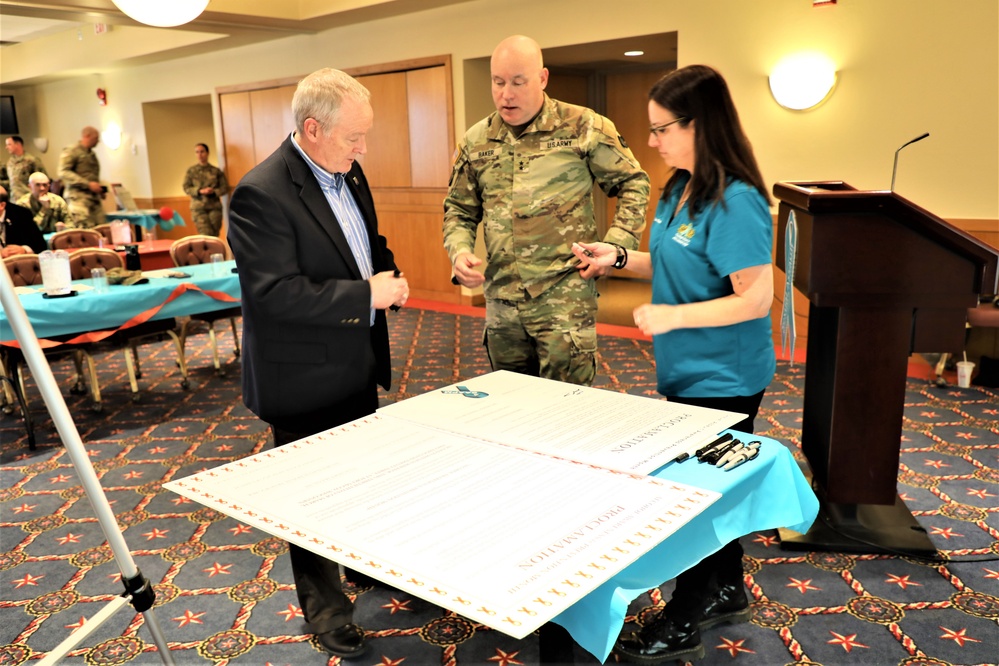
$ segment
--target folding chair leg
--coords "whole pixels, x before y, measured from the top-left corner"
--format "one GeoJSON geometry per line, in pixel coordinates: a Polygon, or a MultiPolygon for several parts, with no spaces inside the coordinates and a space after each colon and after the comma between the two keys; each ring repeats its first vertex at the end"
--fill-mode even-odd
{"type": "Polygon", "coordinates": [[[97,375],[96,366],[92,357],[89,353],[81,352],[82,357],[86,361],[91,389],[92,397],[93,401],[92,410],[96,412],[100,412],[104,409],[101,400],[101,395],[97,375]]]}
{"type": "Polygon", "coordinates": [[[133,361],[133,356],[130,352],[135,351],[127,348],[123,350],[123,351],[132,394],[132,402],[138,402],[140,398],[135,367],[133,361]]]}
{"type": "Polygon", "coordinates": [[[3,383],[3,412],[10,415],[14,409],[14,405],[17,401],[16,396],[16,392],[13,385],[14,375],[7,369],[5,361],[2,355],[0,355],[0,375],[10,380],[3,383]]]}
{"type": "Polygon", "coordinates": [[[949,353],[942,353],[934,369],[935,373],[935,382],[938,386],[945,387],[947,384],[946,380],[943,375],[946,368],[946,365],[950,355],[949,353]]]}
{"type": "Polygon", "coordinates": [[[16,396],[16,399],[20,406],[24,422],[30,450],[36,450],[36,441],[33,428],[33,424],[30,412],[28,408],[26,394],[24,388],[24,383],[23,372],[17,362],[14,362],[12,370],[14,375],[7,375],[5,370],[4,380],[5,388],[9,381],[16,396]]]}
{"type": "Polygon", "coordinates": [[[178,359],[178,365],[182,376],[181,387],[186,391],[190,386],[187,370],[184,345],[185,338],[184,333],[186,326],[182,327],[180,336],[173,331],[167,331],[174,343],[177,351],[178,359]]]}
{"type": "Polygon", "coordinates": [[[136,378],[141,378],[142,374],[139,357],[138,350],[138,346],[136,341],[130,342],[131,353],[134,361],[135,375],[136,378]]]}
{"type": "Polygon", "coordinates": [[[239,336],[237,330],[236,321],[234,317],[229,319],[234,339],[234,345],[235,349],[234,353],[237,358],[239,357],[241,353],[239,336]]]}
{"type": "Polygon", "coordinates": [[[74,384],[70,389],[70,393],[74,395],[81,395],[87,392],[84,380],[84,352],[81,350],[75,350],[73,353],[73,360],[76,372],[74,384]]]}
{"type": "Polygon", "coordinates": [[[208,322],[209,334],[212,350],[214,367],[218,375],[224,375],[224,371],[222,371],[218,351],[218,344],[213,322],[208,322]]]}

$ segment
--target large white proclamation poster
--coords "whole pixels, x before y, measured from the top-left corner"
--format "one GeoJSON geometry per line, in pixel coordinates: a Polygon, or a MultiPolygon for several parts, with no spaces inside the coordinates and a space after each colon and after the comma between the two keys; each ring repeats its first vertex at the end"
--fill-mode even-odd
{"type": "Polygon", "coordinates": [[[668,463],[687,448],[714,439],[719,432],[745,419],[745,415],[576,385],[504,371],[497,371],[386,406],[378,412],[448,431],[618,469],[648,474],[668,463]]]}
{"type": "MultiPolygon", "coordinates": [[[[401,589],[517,638],[525,637],[661,542],[717,499],[717,493],[627,472],[586,461],[573,461],[568,447],[560,446],[557,456],[424,426],[383,409],[371,417],[163,485],[168,489],[401,589]]],[[[602,395],[591,397],[587,412],[592,418],[613,409],[626,421],[632,415],[613,397],[621,394],[590,389],[602,395]]],[[[491,416],[487,429],[493,436],[503,423],[516,430],[516,409],[507,403],[508,417],[491,416]]],[[[551,416],[582,439],[589,426],[580,414],[571,425],[552,412],[551,416]]],[[[490,382],[468,381],[461,390],[493,394],[490,382]]],[[[488,399],[464,397],[465,402],[488,406],[488,399]]],[[[492,373],[479,379],[498,378],[503,387],[506,373],[492,373]]],[[[580,388],[551,382],[568,394],[580,388]]],[[[625,443],[635,436],[621,429],[619,440],[625,443]]],[[[425,415],[438,409],[428,399],[425,415]]],[[[656,401],[625,395],[638,403],[656,401]]]]}

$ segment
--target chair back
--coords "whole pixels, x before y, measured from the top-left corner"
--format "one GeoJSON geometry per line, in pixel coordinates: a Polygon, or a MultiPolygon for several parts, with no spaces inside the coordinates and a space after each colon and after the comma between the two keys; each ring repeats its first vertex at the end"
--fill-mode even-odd
{"type": "Polygon", "coordinates": [[[91,269],[98,267],[102,267],[108,270],[125,267],[121,257],[113,250],[106,248],[82,248],[71,252],[69,258],[71,279],[75,280],[91,278],[91,269]]]}
{"type": "Polygon", "coordinates": [[[218,253],[227,256],[225,243],[218,237],[206,235],[191,235],[175,241],[170,248],[170,254],[175,266],[186,266],[207,263],[211,263],[211,255],[218,253]]]}
{"type": "Polygon", "coordinates": [[[109,246],[113,245],[113,239],[111,231],[111,226],[109,223],[95,226],[92,230],[99,232],[103,237],[105,246],[109,246]]]}
{"type": "Polygon", "coordinates": [[[4,258],[3,262],[10,276],[15,287],[41,285],[42,279],[39,257],[34,254],[19,254],[4,258]]]}
{"type": "Polygon", "coordinates": [[[63,249],[69,251],[80,248],[87,247],[99,247],[104,238],[101,233],[92,229],[67,229],[65,230],[56,232],[49,240],[49,247],[53,250],[63,249]]]}

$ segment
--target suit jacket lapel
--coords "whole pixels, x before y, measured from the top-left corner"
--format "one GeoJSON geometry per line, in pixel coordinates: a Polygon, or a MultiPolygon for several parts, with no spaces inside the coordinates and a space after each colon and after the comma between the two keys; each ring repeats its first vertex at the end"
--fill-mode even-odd
{"type": "Polygon", "coordinates": [[[376,235],[376,217],[370,192],[365,185],[365,192],[361,192],[360,178],[354,173],[361,168],[355,163],[349,173],[345,174],[345,182],[356,202],[364,220],[368,238],[368,242],[372,257],[372,262],[376,271],[379,264],[378,250],[379,244],[376,235]]]}
{"type": "Polygon", "coordinates": [[[362,279],[362,275],[343,231],[327,200],[309,166],[291,143],[293,139],[289,137],[283,146],[292,181],[300,188],[300,198],[313,217],[328,234],[346,264],[356,279],[362,279]]]}

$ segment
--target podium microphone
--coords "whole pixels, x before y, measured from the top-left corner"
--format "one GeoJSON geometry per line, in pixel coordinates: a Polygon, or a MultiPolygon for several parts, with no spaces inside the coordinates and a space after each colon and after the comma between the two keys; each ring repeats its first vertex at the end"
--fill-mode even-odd
{"type": "Polygon", "coordinates": [[[909,145],[929,137],[929,133],[927,132],[903,144],[900,148],[895,151],[891,185],[890,191],[894,192],[894,190],[898,160],[898,153],[904,148],[909,145]]]}

